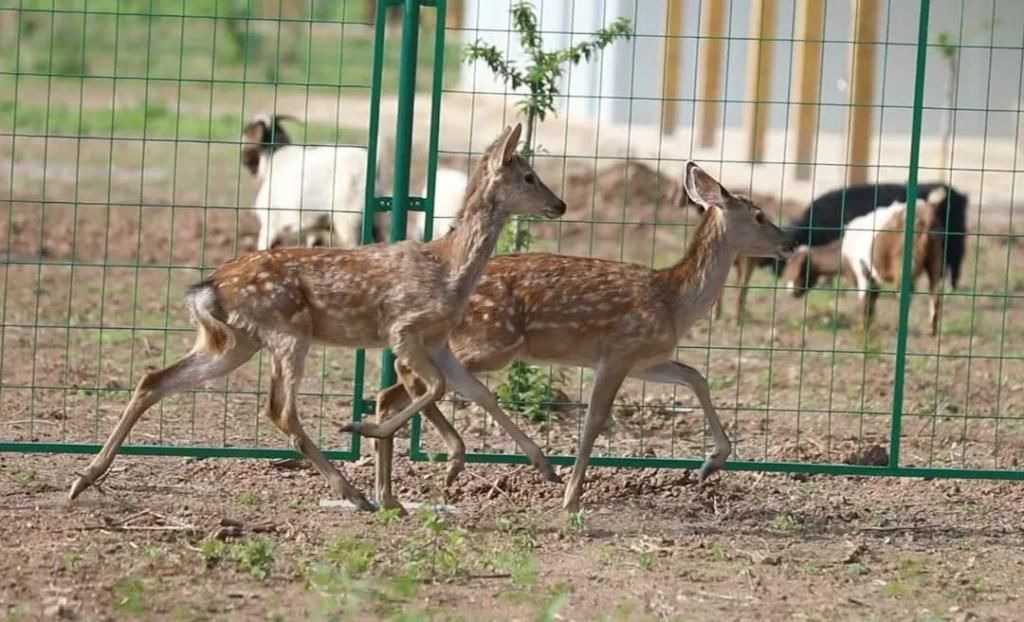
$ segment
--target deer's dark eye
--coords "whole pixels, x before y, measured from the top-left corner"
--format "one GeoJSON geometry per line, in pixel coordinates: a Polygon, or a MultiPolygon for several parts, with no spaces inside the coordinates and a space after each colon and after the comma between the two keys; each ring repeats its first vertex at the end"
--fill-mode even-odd
{"type": "Polygon", "coordinates": [[[526,174],[524,179],[527,184],[534,184],[536,180],[535,176],[532,174],[526,174]]]}
{"type": "Polygon", "coordinates": [[[756,222],[760,224],[764,224],[765,220],[765,216],[763,212],[759,211],[758,210],[755,214],[755,218],[756,222]]]}

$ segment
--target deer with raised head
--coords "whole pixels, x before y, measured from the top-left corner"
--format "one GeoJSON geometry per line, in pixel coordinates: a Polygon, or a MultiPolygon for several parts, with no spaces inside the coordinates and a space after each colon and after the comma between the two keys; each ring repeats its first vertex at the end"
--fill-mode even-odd
{"type": "Polygon", "coordinates": [[[204,281],[189,288],[185,300],[199,332],[193,350],[176,364],[143,376],[118,423],[98,455],[70,487],[72,500],[108,469],[117,451],[140,416],[161,399],[231,372],[264,348],[270,355],[271,379],[266,407],[267,416],[329,481],[333,491],[362,509],[375,508],[318,449],[299,423],[296,400],[307,352],[314,343],[355,348],[390,347],[404,372],[415,374],[425,388],[407,407],[409,416],[443,396],[447,385],[484,407],[510,433],[534,465],[551,481],[560,481],[539,448],[514,425],[487,388],[464,369],[447,345],[450,331],[460,323],[470,297],[494,249],[504,224],[513,215],[560,217],[566,206],[537,176],[525,159],[515,153],[522,127],[509,128],[490,146],[473,172],[473,193],[467,196],[455,231],[431,243],[406,242],[365,246],[353,249],[282,249],[252,253],[229,260],[204,281]]]}
{"type": "MultiPolygon", "coordinates": [[[[616,394],[626,377],[691,387],[700,403],[716,447],[699,470],[701,481],[724,465],[732,446],[711,400],[708,383],[698,370],[673,359],[678,342],[692,324],[704,317],[721,292],[735,257],[742,255],[787,258],[796,241],[770,221],[761,210],[744,197],[732,195],[695,163],[687,162],[684,173],[684,193],[704,213],[683,259],[668,268],[656,270],[640,265],[590,258],[538,253],[498,256],[488,264],[461,323],[451,335],[450,347],[465,367],[472,372],[497,371],[515,360],[593,368],[596,374],[574,469],[565,492],[563,507],[571,512],[578,512],[586,468],[596,439],[605,426],[616,394]]],[[[399,367],[401,383],[380,393],[376,421],[345,427],[377,439],[377,500],[386,507],[402,507],[391,491],[392,434],[410,418],[410,396],[420,396],[425,388],[411,371],[399,367]]],[[[462,439],[435,405],[424,409],[425,418],[441,433],[450,454],[449,483],[463,467],[465,448],[462,439]]]]}

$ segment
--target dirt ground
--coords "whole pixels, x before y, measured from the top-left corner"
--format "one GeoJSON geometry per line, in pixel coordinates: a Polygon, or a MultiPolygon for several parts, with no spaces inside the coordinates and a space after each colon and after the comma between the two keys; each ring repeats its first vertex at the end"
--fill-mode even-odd
{"type": "MultiPolygon", "coordinates": [[[[1017,620],[1021,595],[1023,485],[1006,483],[804,477],[726,472],[701,490],[688,471],[594,469],[584,501],[589,509],[583,521],[569,523],[558,508],[560,490],[523,468],[473,465],[448,495],[454,513],[421,511],[403,519],[318,507],[328,488],[316,472],[296,465],[274,466],[270,462],[120,458],[104,486],[68,506],[64,496],[71,472],[85,464],[86,457],[0,456],[0,517],[5,527],[5,554],[0,557],[0,612],[9,620],[60,619],[125,619],[682,620],[1017,620]]],[[[403,499],[439,499],[440,466],[419,463],[401,468],[403,499]]],[[[368,487],[372,469],[360,464],[345,467],[359,486],[368,487]]]]}

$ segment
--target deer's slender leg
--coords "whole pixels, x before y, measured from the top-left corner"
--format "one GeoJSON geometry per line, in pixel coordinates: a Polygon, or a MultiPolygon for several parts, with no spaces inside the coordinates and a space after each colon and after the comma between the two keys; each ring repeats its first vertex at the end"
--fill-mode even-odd
{"type": "MultiPolygon", "coordinates": [[[[450,487],[464,469],[466,451],[464,441],[456,430],[440,410],[434,402],[426,406],[422,412],[427,421],[436,429],[449,452],[449,467],[446,479],[446,486],[450,487]]],[[[422,385],[411,372],[400,365],[396,365],[396,371],[406,390],[407,397],[412,398],[423,392],[422,385]]]]}
{"type": "Polygon", "coordinates": [[[618,366],[600,365],[596,370],[582,437],[581,437],[574,466],[563,499],[563,508],[571,513],[578,512],[586,471],[593,448],[597,438],[605,427],[616,395],[626,375],[626,370],[618,366]]]}
{"type": "MultiPolygon", "coordinates": [[[[375,498],[383,509],[398,509],[405,513],[404,509],[393,493],[392,484],[392,469],[394,444],[392,436],[375,440],[375,498]]],[[[393,411],[399,411],[407,405],[410,401],[403,385],[396,384],[379,392],[377,396],[375,417],[378,424],[387,419],[393,411]]]]}
{"type": "MultiPolygon", "coordinates": [[[[465,461],[465,445],[460,435],[434,404],[429,404],[422,412],[425,418],[440,434],[449,452],[449,465],[445,486],[450,487],[464,469],[465,461]]],[[[394,497],[392,489],[393,436],[376,440],[375,468],[376,490],[377,500],[384,508],[401,508],[400,502],[394,497]]],[[[389,387],[378,394],[376,416],[378,422],[382,422],[409,404],[410,398],[423,392],[423,386],[406,384],[389,387]]]]}
{"type": "Polygon", "coordinates": [[[362,510],[372,511],[376,509],[376,505],[366,499],[323,454],[301,426],[297,410],[297,393],[303,375],[305,358],[310,344],[305,338],[275,338],[272,352],[270,394],[268,398],[267,412],[272,422],[288,436],[293,447],[310,461],[327,480],[333,491],[362,510]]]}
{"type": "Polygon", "coordinates": [[[475,402],[487,411],[494,419],[510,436],[527,457],[532,465],[536,467],[549,482],[561,483],[561,479],[554,470],[540,449],[508,416],[500,406],[496,398],[487,387],[471,374],[445,345],[434,357],[439,367],[453,389],[461,393],[467,398],[475,402]]]}
{"type": "Polygon", "coordinates": [[[203,350],[195,350],[174,364],[161,370],[145,374],[138,384],[130,401],[113,431],[100,451],[85,470],[74,480],[68,498],[74,499],[108,470],[117,452],[142,414],[164,397],[195,387],[206,381],[228,374],[249,359],[259,347],[251,341],[239,339],[234,348],[219,355],[203,350]]]}
{"type": "Polygon", "coordinates": [[[731,443],[722,425],[711,398],[708,383],[702,374],[694,368],[676,361],[670,361],[629,375],[650,382],[659,382],[687,386],[694,392],[702,408],[715,445],[715,450],[706,459],[700,470],[699,478],[701,482],[723,466],[731,452],[731,443]]]}
{"type": "Polygon", "coordinates": [[[424,383],[427,391],[408,402],[402,411],[380,424],[370,421],[349,422],[340,427],[341,431],[356,433],[373,438],[383,438],[392,436],[396,430],[429,404],[442,398],[446,390],[445,375],[428,356],[418,335],[411,333],[401,335],[392,348],[397,358],[396,364],[400,363],[424,383]]]}

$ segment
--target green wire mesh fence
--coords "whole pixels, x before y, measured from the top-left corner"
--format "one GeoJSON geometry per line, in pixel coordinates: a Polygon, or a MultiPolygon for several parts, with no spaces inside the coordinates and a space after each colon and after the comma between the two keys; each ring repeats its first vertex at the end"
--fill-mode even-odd
{"type": "MultiPolygon", "coordinates": [[[[925,284],[911,282],[908,271],[880,300],[871,332],[861,332],[857,294],[850,278],[831,278],[796,299],[768,269],[754,269],[743,315],[734,309],[738,286],[727,287],[721,318],[712,314],[681,339],[677,358],[704,371],[735,446],[732,468],[834,473],[1014,478],[1024,449],[1024,353],[1021,348],[1022,249],[1014,218],[1024,38],[1024,8],[1011,0],[732,0],[580,0],[534,3],[546,50],[576,45],[619,17],[629,18],[633,36],[565,69],[557,82],[556,113],[537,125],[534,159],[539,172],[570,204],[562,221],[525,223],[529,248],[663,266],[681,259],[699,215],[673,204],[684,160],[694,158],[732,190],[751,195],[777,222],[792,223],[814,197],[863,181],[917,186],[947,182],[966,197],[966,245],[957,289],[945,278],[939,334],[929,335],[925,284]]],[[[297,144],[365,146],[371,155],[366,213],[392,212],[390,234],[402,238],[405,211],[433,210],[435,168],[464,171],[502,126],[518,118],[522,91],[513,91],[480,62],[462,62],[464,45],[481,41],[526,66],[507,0],[430,2],[62,1],[0,2],[0,239],[5,246],[0,341],[0,449],[10,451],[90,451],[107,435],[141,372],[172,360],[191,346],[191,330],[178,296],[201,272],[240,252],[259,229],[251,208],[257,184],[239,162],[241,130],[256,111],[289,114],[305,121],[290,131],[297,144]]],[[[134,452],[266,457],[291,454],[260,417],[262,362],[255,360],[220,385],[166,400],[136,427],[131,439],[134,452]]],[[[685,389],[628,381],[620,393],[594,463],[644,467],[696,467],[709,441],[695,398],[685,389]]],[[[335,424],[371,412],[377,386],[393,380],[388,359],[333,349],[311,356],[300,413],[335,458],[354,458],[361,446],[335,433],[335,424]]],[[[499,372],[487,379],[556,462],[571,462],[592,378],[588,370],[539,367],[516,389],[499,372]]],[[[519,462],[512,444],[480,411],[453,398],[444,405],[478,462],[519,462]]],[[[429,459],[443,444],[416,419],[409,446],[414,459],[429,459]]],[[[371,239],[373,218],[365,218],[363,240],[371,239]]]]}

